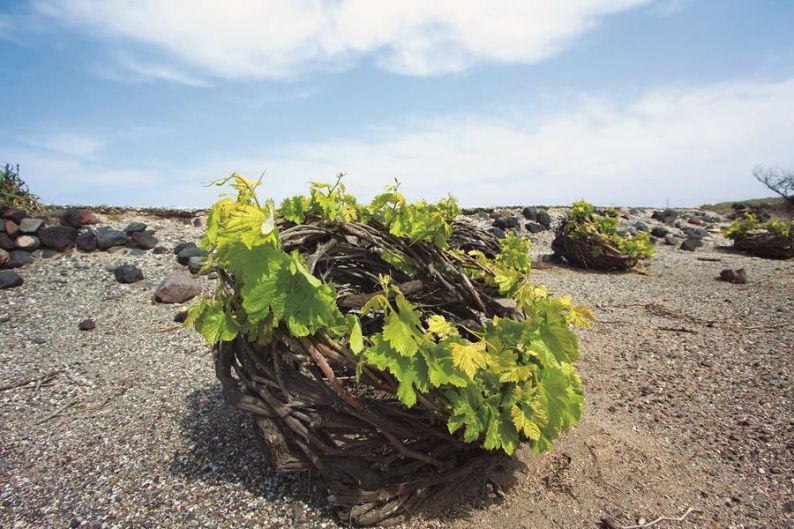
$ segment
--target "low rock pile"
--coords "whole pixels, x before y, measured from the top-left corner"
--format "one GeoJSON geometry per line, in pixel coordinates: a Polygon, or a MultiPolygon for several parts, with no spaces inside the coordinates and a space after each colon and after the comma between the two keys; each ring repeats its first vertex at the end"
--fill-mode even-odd
{"type": "MultiPolygon", "coordinates": [[[[91,211],[81,208],[72,208],[50,215],[32,216],[27,211],[0,205],[0,268],[7,269],[19,268],[31,262],[36,257],[50,258],[59,253],[71,252],[76,249],[82,252],[92,252],[98,250],[112,252],[125,248],[130,248],[139,252],[156,249],[158,242],[153,230],[147,230],[147,226],[140,222],[132,222],[123,231],[106,226],[92,228],[100,221],[91,211]]],[[[0,288],[8,288],[21,285],[20,281],[8,279],[0,284],[0,288]]],[[[4,274],[11,279],[10,274],[4,274]]]]}

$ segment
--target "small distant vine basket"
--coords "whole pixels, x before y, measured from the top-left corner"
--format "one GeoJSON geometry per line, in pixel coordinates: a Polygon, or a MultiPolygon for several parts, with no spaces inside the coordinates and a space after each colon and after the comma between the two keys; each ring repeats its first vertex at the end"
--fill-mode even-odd
{"type": "Polygon", "coordinates": [[[638,232],[632,237],[621,236],[617,231],[618,216],[614,209],[608,208],[600,215],[591,204],[583,201],[573,202],[567,217],[557,230],[555,238],[552,242],[552,249],[554,253],[576,266],[589,269],[626,271],[651,258],[654,253],[654,247],[647,232],[638,232]]]}
{"type": "Polygon", "coordinates": [[[572,238],[559,231],[552,243],[552,251],[572,264],[584,268],[600,270],[628,270],[636,266],[639,258],[622,253],[613,245],[606,241],[595,238],[572,238]]]}
{"type": "Polygon", "coordinates": [[[794,243],[785,236],[767,231],[757,231],[753,233],[743,234],[737,234],[734,239],[733,247],[734,249],[760,257],[770,259],[786,259],[794,257],[794,243]]]}
{"type": "Polygon", "coordinates": [[[214,346],[217,375],[228,403],[253,415],[270,466],[281,472],[307,472],[342,520],[357,526],[396,522],[433,500],[459,498],[485,480],[491,467],[511,456],[522,442],[538,452],[551,449],[553,440],[580,419],[583,405],[583,387],[573,364],[580,352],[573,326],[585,326],[592,317],[588,310],[529,282],[529,240],[511,236],[499,241],[473,225],[455,220],[460,211],[454,199],[408,204],[394,185],[366,206],[358,205],[342,184],[312,184],[311,195],[287,198],[277,210],[271,200],[261,204],[254,190],[259,183],[234,175],[220,183],[232,182],[238,196],[217,202],[209,214],[202,246],[208,250],[206,269],[218,271],[219,286],[192,306],[185,325],[192,325],[214,346]]]}

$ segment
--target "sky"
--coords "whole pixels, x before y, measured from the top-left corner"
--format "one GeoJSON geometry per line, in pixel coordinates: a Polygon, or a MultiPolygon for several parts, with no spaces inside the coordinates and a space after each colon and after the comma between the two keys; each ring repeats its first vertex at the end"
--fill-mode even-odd
{"type": "Polygon", "coordinates": [[[794,1],[788,0],[400,0],[271,1],[267,0],[0,0],[0,161],[17,164],[33,192],[50,204],[209,207],[220,191],[205,184],[235,171],[254,178],[264,174],[261,194],[277,199],[307,191],[308,181],[331,181],[341,172],[350,191],[365,201],[397,178],[408,198],[434,200],[451,193],[465,206],[564,204],[583,198],[602,205],[685,206],[773,195],[750,175],[757,164],[794,168],[794,1]]]}

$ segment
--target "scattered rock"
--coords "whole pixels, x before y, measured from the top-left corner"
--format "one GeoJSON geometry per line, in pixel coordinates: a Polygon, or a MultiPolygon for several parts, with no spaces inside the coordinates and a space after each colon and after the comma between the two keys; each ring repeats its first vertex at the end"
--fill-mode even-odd
{"type": "Polygon", "coordinates": [[[195,217],[192,222],[193,226],[198,227],[202,226],[202,222],[201,218],[195,217]]]}
{"type": "Polygon", "coordinates": [[[128,242],[129,238],[125,233],[119,230],[111,229],[102,227],[98,229],[96,233],[97,241],[97,245],[100,250],[107,250],[113,247],[120,246],[125,246],[128,242]]]}
{"type": "Polygon", "coordinates": [[[525,207],[522,211],[522,215],[528,220],[533,220],[533,221],[537,220],[537,216],[538,212],[537,208],[527,206],[529,207],[525,207]]]}
{"type": "Polygon", "coordinates": [[[701,217],[697,216],[692,216],[688,218],[688,222],[691,224],[698,225],[705,225],[706,223],[701,217]]]}
{"type": "Polygon", "coordinates": [[[646,223],[641,221],[638,221],[634,223],[634,227],[637,231],[644,232],[649,232],[649,227],[646,223]]]}
{"type": "Polygon", "coordinates": [[[79,330],[83,331],[87,331],[95,329],[96,325],[95,321],[92,319],[88,319],[81,321],[78,326],[79,330]]]}
{"type": "Polygon", "coordinates": [[[35,218],[25,218],[20,222],[19,227],[19,231],[24,234],[33,234],[37,232],[43,226],[45,222],[43,219],[35,218]]]}
{"type": "Polygon", "coordinates": [[[174,254],[178,254],[183,250],[186,248],[191,247],[197,247],[196,243],[194,242],[180,242],[173,248],[173,252],[174,254]]]}
{"type": "Polygon", "coordinates": [[[11,271],[5,270],[0,272],[0,289],[14,288],[22,285],[24,281],[21,276],[15,272],[11,271]]]}
{"type": "Polygon", "coordinates": [[[98,246],[97,236],[93,229],[89,229],[81,230],[78,235],[76,241],[76,245],[79,250],[85,252],[92,252],[96,250],[98,246]]]}
{"type": "Polygon", "coordinates": [[[30,235],[21,235],[15,239],[15,244],[16,248],[30,252],[34,251],[40,247],[40,240],[36,236],[30,235]]]}
{"type": "Polygon", "coordinates": [[[494,219],[492,223],[492,227],[501,229],[505,229],[508,227],[506,218],[499,216],[494,219]]]}
{"type": "Polygon", "coordinates": [[[5,221],[4,219],[0,219],[0,232],[5,232],[5,221]]]}
{"type": "Polygon", "coordinates": [[[61,253],[55,250],[44,248],[46,249],[41,249],[36,252],[35,256],[37,257],[39,256],[46,259],[61,255],[61,253]]]}
{"type": "Polygon", "coordinates": [[[116,280],[120,283],[128,284],[137,282],[143,280],[143,274],[141,270],[134,265],[129,264],[125,264],[114,269],[114,273],[116,280]]]}
{"type": "Polygon", "coordinates": [[[2,266],[7,262],[10,257],[8,252],[4,249],[0,249],[0,267],[4,267],[2,266]]]}
{"type": "Polygon", "coordinates": [[[708,213],[703,213],[702,218],[705,222],[710,223],[718,223],[722,220],[719,215],[708,213]]]}
{"type": "Polygon", "coordinates": [[[147,228],[147,224],[140,222],[133,222],[128,224],[124,231],[129,235],[132,235],[133,233],[142,232],[147,228]]]}
{"type": "Polygon", "coordinates": [[[48,341],[43,337],[39,336],[35,336],[31,338],[32,342],[39,345],[45,344],[48,341]]]}
{"type": "Polygon", "coordinates": [[[174,322],[179,323],[184,323],[187,318],[188,314],[188,310],[180,310],[180,311],[176,313],[173,319],[174,322]]]}
{"type": "Polygon", "coordinates": [[[519,220],[516,216],[511,216],[506,219],[506,227],[508,228],[512,228],[514,229],[519,227],[519,220]]]}
{"type": "Polygon", "coordinates": [[[136,247],[141,249],[148,250],[152,249],[156,247],[159,241],[154,235],[153,231],[140,231],[133,232],[130,238],[132,242],[136,247]]]}
{"type": "Polygon", "coordinates": [[[146,250],[139,248],[133,248],[129,253],[129,255],[134,256],[142,256],[146,254],[146,250]]]}
{"type": "Polygon", "coordinates": [[[27,264],[32,261],[32,257],[31,253],[21,250],[14,250],[9,253],[9,258],[3,266],[8,269],[18,268],[27,264]]]}
{"type": "Polygon", "coordinates": [[[19,234],[19,224],[11,220],[5,220],[5,232],[9,235],[13,237],[19,234]]]}
{"type": "Polygon", "coordinates": [[[156,246],[152,251],[153,254],[158,255],[168,253],[171,251],[169,249],[163,246],[156,246]]]}
{"type": "Polygon", "coordinates": [[[183,265],[187,265],[191,257],[198,256],[203,256],[207,253],[202,249],[193,244],[192,246],[189,246],[180,251],[177,255],[177,261],[183,265]]]}
{"type": "Polygon", "coordinates": [[[746,284],[748,281],[747,275],[745,269],[740,269],[735,270],[729,269],[723,269],[720,273],[719,278],[724,281],[736,284],[746,284]]]}
{"type": "Polygon", "coordinates": [[[665,210],[661,211],[655,210],[652,215],[651,218],[655,220],[658,220],[664,223],[669,224],[673,223],[678,217],[678,213],[674,209],[670,208],[666,208],[665,210]]]}
{"type": "Polygon", "coordinates": [[[651,231],[651,235],[655,237],[661,238],[665,238],[670,232],[670,231],[667,227],[661,226],[655,226],[651,231]]]}
{"type": "Polygon", "coordinates": [[[78,233],[75,228],[68,226],[53,226],[39,229],[38,236],[43,246],[49,248],[59,251],[63,251],[74,246],[78,233]]]}
{"type": "Polygon", "coordinates": [[[687,251],[691,251],[693,252],[698,248],[703,246],[703,241],[699,238],[690,238],[683,241],[680,247],[680,249],[687,251]]]}
{"type": "Polygon", "coordinates": [[[537,222],[546,228],[550,228],[552,220],[548,212],[544,210],[540,210],[537,214],[537,222]]]}
{"type": "Polygon", "coordinates": [[[694,239],[701,239],[707,236],[708,232],[702,228],[685,228],[685,232],[689,238],[694,239]]]}
{"type": "Polygon", "coordinates": [[[169,274],[162,280],[154,295],[155,301],[162,303],[183,303],[193,298],[201,292],[201,283],[187,273],[182,271],[178,271],[169,274]]]}
{"type": "Polygon", "coordinates": [[[526,223],[525,228],[531,233],[539,233],[545,230],[544,226],[536,222],[531,221],[526,223]]]}
{"type": "Polygon", "coordinates": [[[188,268],[191,273],[195,275],[199,273],[205,262],[204,256],[192,256],[188,261],[188,268]]]}

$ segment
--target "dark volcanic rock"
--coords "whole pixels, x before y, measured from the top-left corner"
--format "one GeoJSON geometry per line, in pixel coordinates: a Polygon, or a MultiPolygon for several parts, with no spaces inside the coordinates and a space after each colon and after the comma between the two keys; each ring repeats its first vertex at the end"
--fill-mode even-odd
{"type": "Polygon", "coordinates": [[[15,246],[14,241],[8,234],[4,233],[0,233],[0,248],[8,251],[13,250],[15,246]]]}
{"type": "Polygon", "coordinates": [[[96,234],[91,228],[80,231],[78,235],[76,241],[76,245],[79,250],[85,252],[92,252],[97,249],[98,245],[96,234]]]}
{"type": "Polygon", "coordinates": [[[5,250],[4,249],[0,249],[0,268],[2,268],[4,264],[8,261],[10,257],[9,253],[5,250]]]}
{"type": "Polygon", "coordinates": [[[5,232],[5,222],[7,222],[3,219],[0,219],[0,232],[5,232]]]}
{"type": "Polygon", "coordinates": [[[133,222],[128,224],[124,231],[129,235],[146,230],[147,226],[145,223],[139,222],[133,222]]]}
{"type": "Polygon", "coordinates": [[[124,264],[113,270],[116,280],[120,283],[128,284],[143,280],[143,272],[137,267],[130,264],[124,264]]]}
{"type": "Polygon", "coordinates": [[[132,233],[130,237],[131,241],[135,247],[146,250],[152,249],[156,247],[159,241],[154,235],[154,231],[138,231],[132,233]]]}
{"type": "Polygon", "coordinates": [[[701,239],[707,236],[708,232],[702,228],[685,228],[685,232],[689,238],[696,239],[701,239]]]}
{"type": "Polygon", "coordinates": [[[12,221],[18,225],[22,222],[22,220],[28,217],[28,214],[25,210],[13,208],[7,210],[2,214],[2,218],[12,221]]]}
{"type": "Polygon", "coordinates": [[[0,289],[13,288],[20,286],[25,282],[20,275],[15,272],[9,271],[0,271],[0,289]]]}
{"type": "Polygon", "coordinates": [[[63,251],[74,246],[78,231],[74,228],[69,226],[53,226],[40,229],[38,235],[43,246],[54,250],[63,251]]]}
{"type": "Polygon", "coordinates": [[[10,269],[14,268],[18,268],[27,264],[32,261],[32,257],[31,253],[25,251],[19,250],[14,250],[9,253],[9,257],[5,264],[4,263],[4,268],[10,269]]]}
{"type": "Polygon", "coordinates": [[[127,235],[122,231],[106,228],[99,228],[96,233],[97,241],[97,245],[100,250],[107,250],[110,248],[118,246],[125,246],[129,240],[127,235]]]}
{"type": "Polygon", "coordinates": [[[186,248],[191,247],[197,247],[196,243],[194,242],[180,242],[173,248],[173,252],[174,254],[178,254],[183,250],[186,248]]]}
{"type": "Polygon", "coordinates": [[[183,265],[187,265],[191,257],[200,256],[206,255],[206,251],[194,245],[193,246],[189,246],[180,251],[177,255],[177,261],[183,265]]]}
{"type": "Polygon", "coordinates": [[[519,227],[519,220],[516,216],[511,216],[506,219],[506,227],[508,228],[512,228],[514,229],[519,227]]]}
{"type": "Polygon", "coordinates": [[[184,323],[187,318],[188,314],[188,310],[180,310],[180,311],[176,313],[173,319],[174,322],[179,323],[184,323]]]}
{"type": "Polygon", "coordinates": [[[670,232],[670,231],[667,227],[661,226],[655,226],[651,231],[651,235],[655,237],[662,238],[666,237],[670,232]]]}
{"type": "Polygon", "coordinates": [[[86,320],[81,321],[78,326],[79,330],[83,331],[87,331],[92,330],[96,328],[96,324],[94,320],[90,319],[86,319],[86,320]]]}
{"type": "Polygon", "coordinates": [[[544,210],[539,210],[537,216],[537,222],[546,228],[550,228],[552,220],[548,212],[544,210]]]}
{"type": "Polygon", "coordinates": [[[748,278],[745,269],[740,269],[735,270],[729,269],[723,269],[720,273],[719,277],[721,280],[736,284],[745,284],[748,282],[748,278]]]}
{"type": "Polygon", "coordinates": [[[698,238],[690,238],[683,241],[680,247],[681,250],[690,251],[694,252],[697,248],[704,246],[702,240],[698,238]]]}
{"type": "Polygon", "coordinates": [[[508,227],[507,224],[507,219],[503,217],[499,216],[494,219],[492,223],[492,227],[498,228],[501,229],[505,229],[508,227]]]}
{"type": "Polygon", "coordinates": [[[188,270],[194,275],[199,273],[205,261],[203,256],[192,256],[188,261],[188,270]]]}
{"type": "Polygon", "coordinates": [[[163,303],[182,303],[191,299],[201,292],[201,283],[185,272],[179,271],[170,274],[164,278],[158,287],[153,298],[158,302],[163,303]]]}
{"type": "Polygon", "coordinates": [[[198,227],[202,226],[202,222],[201,218],[197,218],[199,217],[195,218],[194,218],[192,222],[193,226],[198,227]]]}
{"type": "Polygon", "coordinates": [[[534,207],[528,206],[529,207],[525,207],[522,211],[522,215],[528,220],[533,220],[533,221],[537,219],[538,210],[534,207]]]}
{"type": "Polygon", "coordinates": [[[638,221],[634,223],[634,228],[638,231],[643,232],[647,232],[649,231],[649,227],[646,223],[641,221],[638,221]]]}
{"type": "Polygon", "coordinates": [[[45,223],[44,219],[34,218],[24,218],[19,224],[19,231],[24,234],[33,234],[37,232],[45,223]]]}
{"type": "Polygon", "coordinates": [[[536,222],[531,221],[526,223],[525,227],[529,232],[534,233],[539,233],[545,230],[544,226],[536,222]]]}
{"type": "Polygon", "coordinates": [[[171,251],[169,249],[163,246],[156,246],[152,251],[153,254],[158,255],[168,253],[171,251]]]}

